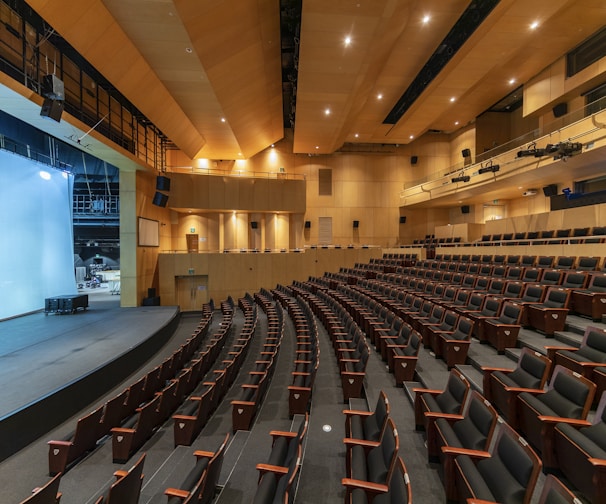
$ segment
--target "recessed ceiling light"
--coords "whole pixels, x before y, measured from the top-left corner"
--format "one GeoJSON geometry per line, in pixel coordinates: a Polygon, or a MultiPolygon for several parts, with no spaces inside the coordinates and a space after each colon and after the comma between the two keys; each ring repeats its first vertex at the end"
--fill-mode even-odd
{"type": "Polygon", "coordinates": [[[358,138],[359,136],[358,132],[357,134],[356,132],[354,135],[355,138],[358,138]]]}
{"type": "Polygon", "coordinates": [[[221,119],[221,122],[225,123],[226,121],[226,120],[223,116],[221,119]]]}
{"type": "Polygon", "coordinates": [[[409,139],[413,139],[414,137],[414,135],[410,135],[409,138],[409,139]]]}
{"type": "Polygon", "coordinates": [[[429,15],[424,15],[422,19],[422,23],[425,24],[427,24],[430,20],[431,19],[429,15]]]}
{"type": "Polygon", "coordinates": [[[459,125],[459,121],[455,121],[454,125],[455,123],[455,125],[459,125]]]}
{"type": "Polygon", "coordinates": [[[537,21],[535,21],[530,24],[530,29],[534,30],[535,29],[539,26],[539,22],[537,21]]]}
{"type": "Polygon", "coordinates": [[[319,149],[319,145],[318,147],[316,144],[315,149],[319,149]]]}
{"type": "Polygon", "coordinates": [[[377,95],[377,99],[380,100],[382,100],[383,96],[382,93],[378,93],[377,95]]]}
{"type": "Polygon", "coordinates": [[[331,113],[331,112],[330,108],[326,108],[324,112],[326,116],[327,115],[330,115],[331,113]]]}
{"type": "Polygon", "coordinates": [[[350,36],[346,36],[344,39],[344,44],[346,47],[350,45],[352,41],[350,36]]]}
{"type": "Polygon", "coordinates": [[[193,51],[194,50],[190,47],[186,47],[185,50],[187,53],[191,54],[193,51]]]}
{"type": "Polygon", "coordinates": [[[453,102],[457,99],[455,97],[451,97],[450,100],[450,102],[453,102]]]}
{"type": "Polygon", "coordinates": [[[514,84],[516,82],[514,78],[512,78],[507,82],[511,85],[514,84]]]}

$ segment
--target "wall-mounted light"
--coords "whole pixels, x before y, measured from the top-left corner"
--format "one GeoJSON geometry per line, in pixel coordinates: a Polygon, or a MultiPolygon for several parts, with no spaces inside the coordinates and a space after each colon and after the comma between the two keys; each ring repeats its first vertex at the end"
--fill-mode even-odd
{"type": "Polygon", "coordinates": [[[461,175],[453,178],[451,179],[452,183],[466,182],[465,183],[470,181],[470,176],[468,175],[461,175]]]}
{"type": "Polygon", "coordinates": [[[486,166],[482,166],[478,171],[479,174],[490,173],[495,173],[499,171],[500,169],[500,165],[496,164],[492,164],[492,160],[486,166]]]}

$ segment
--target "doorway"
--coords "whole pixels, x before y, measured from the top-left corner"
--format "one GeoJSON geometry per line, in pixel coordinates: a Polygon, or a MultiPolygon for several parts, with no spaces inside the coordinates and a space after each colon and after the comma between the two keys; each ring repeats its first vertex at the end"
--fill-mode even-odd
{"type": "Polygon", "coordinates": [[[208,275],[188,275],[175,277],[177,298],[177,302],[181,311],[200,311],[204,303],[208,302],[208,275]]]}

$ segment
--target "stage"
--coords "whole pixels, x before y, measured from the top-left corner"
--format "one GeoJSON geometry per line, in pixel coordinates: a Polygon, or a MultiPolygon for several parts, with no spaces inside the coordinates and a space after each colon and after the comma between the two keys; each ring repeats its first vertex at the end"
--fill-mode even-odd
{"type": "Polygon", "coordinates": [[[89,309],[69,315],[45,315],[44,311],[0,322],[0,438],[8,441],[0,446],[0,461],[7,457],[71,416],[121,382],[153,355],[170,339],[179,321],[179,307],[153,307],[119,308],[119,300],[105,289],[95,289],[95,293],[89,292],[89,309]]]}

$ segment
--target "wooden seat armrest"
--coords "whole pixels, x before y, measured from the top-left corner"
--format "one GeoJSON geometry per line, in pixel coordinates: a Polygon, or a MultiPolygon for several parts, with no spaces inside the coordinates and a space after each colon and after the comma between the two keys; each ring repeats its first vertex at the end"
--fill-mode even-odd
{"type": "Polygon", "coordinates": [[[170,497],[177,497],[184,500],[190,495],[190,492],[184,490],[173,488],[169,488],[165,489],[164,494],[170,497]]]}
{"type": "Polygon", "coordinates": [[[72,441],[55,440],[51,440],[47,442],[47,444],[57,446],[66,446],[66,447],[74,445],[72,441]]]}
{"type": "MultiPolygon", "coordinates": [[[[444,343],[457,343],[463,345],[468,345],[472,342],[470,340],[448,339],[443,335],[441,336],[444,338],[444,343]]],[[[451,333],[446,333],[449,334],[451,333]]]]}
{"type": "Polygon", "coordinates": [[[539,395],[545,393],[545,390],[541,389],[537,389],[518,387],[505,386],[504,389],[508,392],[516,392],[520,393],[525,392],[535,395],[539,395]]]}
{"type": "Polygon", "coordinates": [[[340,348],[336,350],[338,351],[336,352],[341,353],[350,353],[355,352],[355,349],[353,348],[340,348]]]}
{"type": "Polygon", "coordinates": [[[338,360],[340,361],[338,362],[347,363],[349,362],[354,363],[359,361],[359,359],[352,359],[346,358],[342,358],[338,360]]]}
{"type": "Polygon", "coordinates": [[[558,423],[563,423],[571,425],[578,428],[583,427],[588,427],[592,425],[591,423],[585,420],[559,417],[552,416],[546,415],[539,415],[537,418],[541,421],[553,424],[558,423]]]}
{"type": "Polygon", "coordinates": [[[343,371],[342,370],[341,375],[352,376],[365,376],[365,372],[359,372],[347,371],[343,371]]]}
{"type": "Polygon", "coordinates": [[[290,373],[292,374],[290,375],[297,376],[308,376],[312,373],[306,372],[294,371],[290,373]]]}
{"type": "Polygon", "coordinates": [[[135,431],[135,429],[129,428],[115,427],[111,429],[112,434],[113,433],[134,433],[135,431]]]}
{"type": "Polygon", "coordinates": [[[206,381],[208,382],[203,382],[203,385],[212,386],[216,385],[216,382],[210,382],[206,381]]]}
{"type": "Polygon", "coordinates": [[[250,401],[233,400],[232,399],[231,404],[234,405],[251,406],[255,404],[254,402],[250,401]]]}
{"type": "Polygon", "coordinates": [[[215,454],[215,452],[208,451],[202,450],[196,450],[195,452],[194,450],[194,455],[198,460],[202,458],[212,458],[215,454]]]}
{"type": "Polygon", "coordinates": [[[443,390],[431,389],[417,388],[413,388],[413,392],[417,394],[421,394],[426,393],[432,395],[437,395],[443,392],[443,390]]]}
{"type": "Polygon", "coordinates": [[[374,413],[369,411],[353,410],[347,410],[347,409],[342,411],[343,414],[349,416],[369,416],[373,414],[374,413]]]}
{"type": "Polygon", "coordinates": [[[425,412],[424,413],[425,417],[434,419],[443,418],[449,421],[456,421],[461,420],[465,417],[463,415],[455,414],[444,413],[440,412],[427,411],[425,412]]]}
{"type": "Polygon", "coordinates": [[[580,349],[576,347],[556,346],[545,346],[545,348],[547,351],[551,351],[555,352],[561,350],[563,350],[576,351],[580,349]]]}
{"type": "Polygon", "coordinates": [[[381,493],[386,493],[389,489],[387,485],[375,483],[367,481],[359,480],[351,478],[342,478],[342,485],[348,487],[352,489],[357,489],[368,490],[378,494],[381,493]]]}
{"type": "Polygon", "coordinates": [[[198,417],[194,416],[185,415],[177,414],[173,414],[171,418],[175,420],[194,420],[198,417]]]}
{"type": "Polygon", "coordinates": [[[494,504],[493,501],[488,501],[480,499],[473,498],[469,498],[466,500],[466,504],[494,504]]]}
{"type": "Polygon", "coordinates": [[[484,373],[489,373],[499,371],[497,372],[509,373],[513,371],[514,370],[510,368],[496,367],[482,366],[481,369],[484,373]]]}
{"type": "Polygon", "coordinates": [[[296,386],[292,385],[287,387],[289,391],[295,391],[304,392],[309,391],[312,389],[309,387],[296,386]]]}
{"type": "Polygon", "coordinates": [[[307,360],[294,360],[293,363],[296,364],[309,364],[313,361],[307,360]]]}
{"type": "Polygon", "coordinates": [[[597,466],[606,468],[606,459],[600,459],[591,457],[587,459],[593,466],[597,466]]]}
{"type": "Polygon", "coordinates": [[[263,473],[267,472],[271,472],[275,474],[283,475],[288,473],[289,469],[288,467],[277,466],[263,463],[260,463],[256,465],[256,469],[260,471],[263,473]]]}
{"type": "Polygon", "coordinates": [[[255,384],[250,384],[244,383],[246,384],[242,384],[241,387],[247,389],[258,389],[259,385],[255,384]]]}
{"type": "Polygon", "coordinates": [[[346,446],[361,446],[370,448],[374,448],[380,445],[380,441],[372,441],[361,439],[349,438],[345,438],[344,437],[343,442],[346,446]]]}
{"type": "Polygon", "coordinates": [[[287,438],[295,438],[298,434],[297,432],[285,431],[272,430],[269,434],[274,438],[282,437],[287,438]]]}
{"type": "Polygon", "coordinates": [[[267,373],[264,371],[249,371],[248,375],[263,375],[267,373]]]}
{"type": "Polygon", "coordinates": [[[128,471],[126,470],[118,470],[114,472],[113,475],[118,479],[125,477],[128,473],[128,471]]]}
{"type": "Polygon", "coordinates": [[[189,399],[193,401],[201,401],[202,399],[202,397],[200,396],[191,396],[189,399]]]}
{"type": "Polygon", "coordinates": [[[490,458],[491,454],[489,452],[485,451],[470,449],[463,448],[450,446],[442,446],[441,450],[444,454],[461,455],[467,455],[472,458],[481,459],[490,458]]]}

